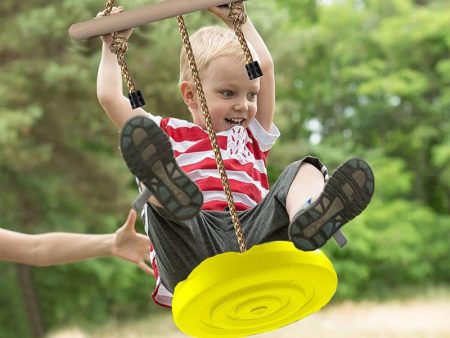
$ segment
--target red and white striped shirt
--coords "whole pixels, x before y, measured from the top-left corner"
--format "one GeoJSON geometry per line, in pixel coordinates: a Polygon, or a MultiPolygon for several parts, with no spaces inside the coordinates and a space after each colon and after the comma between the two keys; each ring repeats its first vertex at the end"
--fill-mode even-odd
{"type": "MultiPolygon", "coordinates": [[[[261,201],[268,193],[269,187],[266,164],[266,159],[272,146],[280,134],[276,126],[272,125],[268,133],[256,119],[252,119],[247,129],[241,126],[237,126],[225,131],[216,133],[217,141],[219,145],[236,207],[238,211],[249,209],[261,201]]],[[[174,118],[164,118],[157,116],[149,115],[169,137],[177,163],[194,182],[198,185],[203,194],[204,199],[203,210],[223,210],[228,206],[214,155],[207,132],[197,125],[187,121],[174,118]]],[[[171,306],[170,292],[161,284],[158,275],[156,288],[152,295],[155,302],[164,306],[171,306]]],[[[157,275],[156,256],[152,250],[152,262],[157,275]]]]}
{"type": "MultiPolygon", "coordinates": [[[[268,192],[269,188],[266,165],[266,159],[270,149],[279,135],[278,129],[273,125],[270,132],[265,131],[256,119],[253,119],[247,129],[240,126],[236,126],[226,131],[217,133],[217,140],[221,151],[237,210],[245,210],[256,205],[268,192]]],[[[177,163],[198,186],[203,193],[204,199],[203,210],[224,210],[227,205],[214,155],[207,132],[197,125],[187,121],[173,118],[152,117],[165,133],[169,136],[177,163]]]]}

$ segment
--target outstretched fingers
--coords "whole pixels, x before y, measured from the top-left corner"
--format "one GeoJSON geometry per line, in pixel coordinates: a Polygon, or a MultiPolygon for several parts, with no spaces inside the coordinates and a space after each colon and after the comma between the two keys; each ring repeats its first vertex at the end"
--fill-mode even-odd
{"type": "Polygon", "coordinates": [[[127,217],[127,219],[124,225],[124,228],[127,232],[130,231],[133,233],[135,233],[135,229],[136,215],[136,211],[132,208],[131,208],[127,217]]]}
{"type": "Polygon", "coordinates": [[[145,261],[141,261],[137,263],[138,267],[145,273],[150,276],[153,277],[155,276],[154,273],[153,269],[150,268],[145,261]]]}

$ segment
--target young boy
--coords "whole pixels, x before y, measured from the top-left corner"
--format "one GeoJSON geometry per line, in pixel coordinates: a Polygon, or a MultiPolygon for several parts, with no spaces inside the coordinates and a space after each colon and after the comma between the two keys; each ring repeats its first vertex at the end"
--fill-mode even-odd
{"type": "MultiPolygon", "coordinates": [[[[248,18],[242,29],[248,41],[254,60],[258,60],[264,76],[250,81],[244,68],[245,62],[241,47],[232,30],[216,27],[205,27],[196,32],[190,38],[212,121],[224,161],[247,248],[260,243],[279,240],[292,240],[295,246],[302,250],[313,250],[322,246],[347,222],[362,212],[369,202],[374,190],[374,179],[371,169],[363,160],[353,159],[342,164],[328,180],[327,170],[317,158],[307,157],[290,165],[281,175],[269,192],[266,164],[267,155],[280,133],[273,123],[275,104],[274,68],[270,53],[251,22],[248,18]]],[[[116,58],[109,50],[110,38],[104,37],[102,58],[99,69],[97,86],[99,102],[121,132],[121,150],[129,168],[150,192],[145,214],[146,228],[155,249],[158,278],[154,298],[157,302],[170,306],[170,294],[178,283],[186,278],[192,270],[206,258],[226,251],[240,251],[207,132],[198,95],[184,51],[180,58],[180,88],[182,97],[192,116],[193,122],[150,115],[141,108],[132,110],[127,98],[122,95],[122,84],[116,58]]],[[[215,8],[210,10],[227,23],[228,9],[215,8]]]]}

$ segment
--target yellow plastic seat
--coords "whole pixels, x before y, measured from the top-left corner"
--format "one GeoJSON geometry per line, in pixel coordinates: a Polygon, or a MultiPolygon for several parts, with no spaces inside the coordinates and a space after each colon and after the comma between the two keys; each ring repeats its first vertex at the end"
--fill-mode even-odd
{"type": "Polygon", "coordinates": [[[279,241],[256,245],[244,253],[228,252],[207,259],[194,269],[185,281],[179,283],[175,289],[172,307],[173,318],[178,328],[183,332],[191,336],[204,338],[241,337],[274,330],[299,320],[319,310],[330,301],[337,288],[337,276],[332,264],[325,254],[320,251],[306,252],[296,249],[292,243],[279,241]]]}

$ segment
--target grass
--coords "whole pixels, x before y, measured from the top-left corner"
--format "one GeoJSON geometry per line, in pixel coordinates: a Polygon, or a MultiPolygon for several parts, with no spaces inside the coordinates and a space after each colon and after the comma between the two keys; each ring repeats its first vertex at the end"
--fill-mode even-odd
{"type": "MultiPolygon", "coordinates": [[[[253,336],[255,338],[317,338],[327,337],[340,338],[379,338],[383,337],[396,338],[450,338],[450,324],[447,319],[447,315],[450,311],[450,288],[428,288],[419,291],[411,289],[396,290],[389,301],[369,301],[351,302],[347,301],[328,305],[320,311],[302,320],[275,331],[269,333],[253,336]]],[[[176,328],[172,320],[170,311],[158,311],[142,319],[120,322],[112,322],[96,328],[71,327],[51,334],[46,338],[165,338],[183,338],[187,337],[176,328]]]]}

